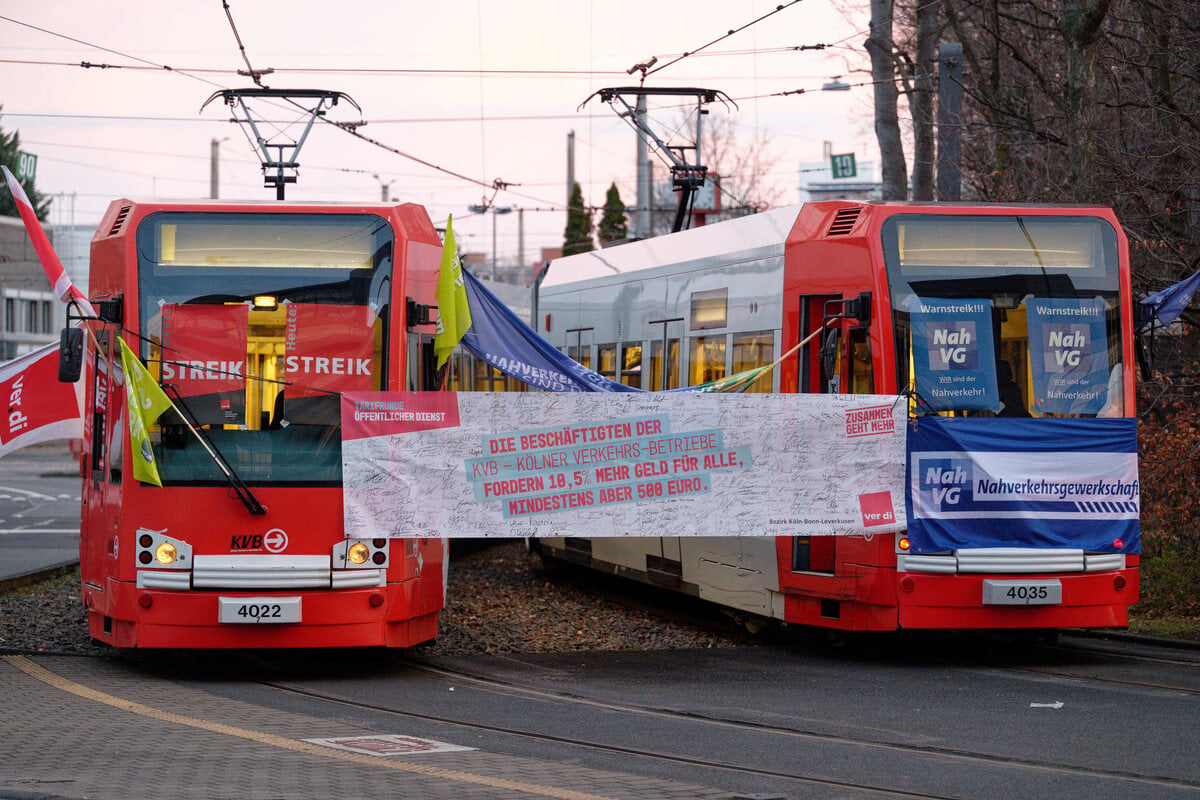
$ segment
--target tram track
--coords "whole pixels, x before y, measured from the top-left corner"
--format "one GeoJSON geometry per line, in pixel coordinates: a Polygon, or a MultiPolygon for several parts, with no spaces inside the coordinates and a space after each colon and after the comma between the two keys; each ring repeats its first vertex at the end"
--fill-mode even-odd
{"type": "MultiPolygon", "coordinates": [[[[866,751],[935,762],[944,770],[946,764],[1002,770],[1018,770],[1028,775],[1077,780],[1085,778],[1123,787],[1124,796],[1139,796],[1138,787],[1200,792],[1200,783],[1166,776],[1004,756],[926,745],[906,744],[809,729],[742,720],[682,710],[586,697],[579,694],[526,687],[415,659],[401,658],[396,661],[406,668],[452,681],[457,686],[470,685],[484,691],[548,703],[564,703],[599,711],[651,717],[680,724],[719,728],[803,743],[841,746],[866,751]]],[[[663,749],[647,749],[577,737],[552,734],[442,714],[434,714],[383,706],[277,681],[241,676],[245,680],[278,691],[315,701],[337,704],[366,711],[559,746],[568,746],[603,753],[660,761],[735,775],[791,781],[801,784],[856,791],[869,795],[937,800],[963,800],[972,794],[927,792],[915,789],[903,789],[863,780],[839,780],[812,774],[696,757],[663,749]]]]}

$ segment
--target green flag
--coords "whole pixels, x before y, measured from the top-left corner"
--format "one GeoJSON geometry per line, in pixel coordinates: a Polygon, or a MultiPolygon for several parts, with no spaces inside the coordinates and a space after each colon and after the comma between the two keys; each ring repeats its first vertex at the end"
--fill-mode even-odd
{"type": "Polygon", "coordinates": [[[162,486],[148,434],[148,424],[173,405],[154,378],[145,368],[123,339],[119,339],[126,394],[130,446],[134,477],[141,482],[162,486]]]}
{"type": "Polygon", "coordinates": [[[769,364],[731,375],[714,381],[689,387],[687,391],[702,393],[741,393],[746,391],[762,376],[770,373],[776,364],[769,364]]]}
{"type": "Polygon", "coordinates": [[[441,264],[436,290],[436,297],[438,309],[434,347],[437,358],[437,368],[441,368],[471,325],[471,316],[452,226],[452,215],[447,221],[441,264]]]}

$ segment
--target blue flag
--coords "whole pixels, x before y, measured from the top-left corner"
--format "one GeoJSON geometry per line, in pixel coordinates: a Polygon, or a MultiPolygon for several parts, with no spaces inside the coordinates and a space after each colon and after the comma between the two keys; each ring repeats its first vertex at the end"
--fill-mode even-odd
{"type": "Polygon", "coordinates": [[[483,286],[481,282],[466,270],[462,270],[471,317],[471,326],[462,337],[461,345],[478,358],[499,370],[537,388],[557,392],[639,392],[643,390],[613,381],[587,368],[557,350],[483,286]]]}
{"type": "Polygon", "coordinates": [[[1151,295],[1141,300],[1141,304],[1150,312],[1150,317],[1139,327],[1144,327],[1156,319],[1163,325],[1169,325],[1177,319],[1188,304],[1200,286],[1200,269],[1195,274],[1173,285],[1151,295]]]}

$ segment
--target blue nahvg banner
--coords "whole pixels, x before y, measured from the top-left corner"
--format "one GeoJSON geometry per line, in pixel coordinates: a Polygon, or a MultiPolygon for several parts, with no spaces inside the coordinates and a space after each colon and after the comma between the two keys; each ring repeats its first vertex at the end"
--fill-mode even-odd
{"type": "Polygon", "coordinates": [[[912,297],[910,304],[916,391],[933,410],[1000,410],[992,326],[991,303],[985,299],[944,299],[912,297]]]}
{"type": "Polygon", "coordinates": [[[1097,414],[1106,403],[1110,368],[1105,321],[1106,311],[1104,301],[1097,299],[1048,299],[1032,298],[1027,301],[1029,344],[1033,378],[1034,410],[1044,413],[1083,414],[1097,414]]]}
{"type": "Polygon", "coordinates": [[[912,554],[981,547],[1055,547],[1097,552],[1140,553],[1140,493],[1137,466],[1137,432],[1135,419],[1058,419],[948,418],[929,416],[913,419],[908,431],[906,505],[912,554]]]}
{"type": "Polygon", "coordinates": [[[639,392],[643,390],[610,380],[576,362],[553,347],[484,287],[472,274],[462,270],[471,316],[471,324],[459,343],[475,356],[501,371],[538,388],[554,392],[639,392]]]}

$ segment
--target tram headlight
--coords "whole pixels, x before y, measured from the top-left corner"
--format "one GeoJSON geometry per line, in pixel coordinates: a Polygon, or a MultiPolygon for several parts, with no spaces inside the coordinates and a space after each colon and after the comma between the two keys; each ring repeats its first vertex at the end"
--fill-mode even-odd
{"type": "Polygon", "coordinates": [[[365,544],[361,542],[356,542],[349,547],[347,555],[348,560],[352,563],[358,565],[366,563],[370,557],[370,548],[365,544]]]}
{"type": "Polygon", "coordinates": [[[178,553],[176,547],[169,542],[162,542],[155,550],[155,558],[158,563],[162,565],[169,565],[174,563],[178,557],[178,553]]]}
{"type": "Polygon", "coordinates": [[[910,539],[906,536],[900,536],[897,541],[897,548],[902,552],[908,552],[911,546],[910,539]]]}

